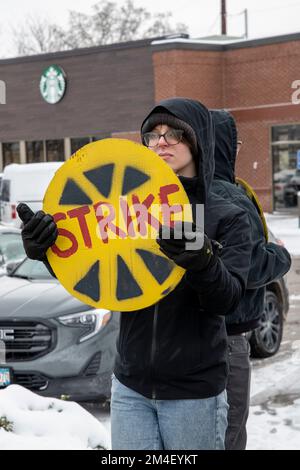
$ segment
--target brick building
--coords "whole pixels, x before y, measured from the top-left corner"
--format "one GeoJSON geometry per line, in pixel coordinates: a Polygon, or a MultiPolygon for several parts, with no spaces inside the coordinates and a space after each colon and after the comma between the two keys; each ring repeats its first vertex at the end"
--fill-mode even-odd
{"type": "Polygon", "coordinates": [[[300,104],[292,104],[292,94],[300,102],[300,93],[296,92],[300,85],[300,33],[276,37],[245,41],[218,41],[182,39],[147,40],[19,58],[0,60],[0,81],[6,85],[5,105],[0,99],[0,170],[9,163],[60,160],[67,158],[78,148],[90,141],[112,136],[139,140],[139,124],[153,104],[161,99],[174,96],[182,96],[198,99],[211,108],[225,108],[231,110],[237,120],[240,137],[244,143],[238,159],[237,174],[252,184],[257,191],[265,210],[269,211],[295,205],[295,196],[300,177],[300,104]],[[45,101],[40,91],[40,82],[43,71],[55,63],[65,72],[66,90],[61,100],[55,104],[45,101]]]}

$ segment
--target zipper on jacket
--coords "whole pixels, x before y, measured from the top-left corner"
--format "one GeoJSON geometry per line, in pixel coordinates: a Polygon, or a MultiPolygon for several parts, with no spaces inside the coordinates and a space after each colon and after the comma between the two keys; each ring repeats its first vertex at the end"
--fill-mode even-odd
{"type": "Polygon", "coordinates": [[[151,374],[153,382],[152,389],[152,399],[155,400],[156,398],[156,391],[154,381],[154,377],[153,371],[154,367],[154,363],[156,348],[156,339],[158,311],[158,307],[159,303],[158,302],[155,306],[154,310],[153,325],[152,334],[151,355],[150,365],[151,369],[151,374]]]}

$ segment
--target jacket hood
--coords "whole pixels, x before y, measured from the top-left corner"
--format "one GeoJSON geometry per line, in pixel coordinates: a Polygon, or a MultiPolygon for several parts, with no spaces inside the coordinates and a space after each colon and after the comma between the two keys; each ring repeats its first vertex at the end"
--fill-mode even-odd
{"type": "Polygon", "coordinates": [[[215,127],[215,137],[216,141],[215,148],[215,172],[214,177],[217,179],[221,179],[233,183],[235,182],[235,168],[237,145],[237,130],[235,121],[232,115],[228,112],[224,110],[210,110],[215,127]]]}
{"type": "MultiPolygon", "coordinates": [[[[168,113],[185,122],[190,125],[196,134],[198,151],[197,149],[197,155],[193,155],[198,165],[198,174],[196,178],[196,191],[198,199],[201,203],[205,203],[207,200],[211,183],[214,175],[214,151],[215,141],[214,124],[209,110],[201,103],[194,100],[183,98],[172,98],[170,99],[162,100],[158,105],[153,108],[143,121],[141,129],[146,121],[153,113],[168,113]]],[[[184,177],[179,178],[184,180],[184,177]]]]}

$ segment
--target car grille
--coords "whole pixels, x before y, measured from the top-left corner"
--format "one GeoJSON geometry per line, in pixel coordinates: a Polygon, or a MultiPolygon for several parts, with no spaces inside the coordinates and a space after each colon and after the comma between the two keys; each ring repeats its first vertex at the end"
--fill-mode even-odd
{"type": "Polygon", "coordinates": [[[47,354],[52,347],[53,343],[53,332],[49,327],[41,323],[29,322],[10,322],[12,323],[4,322],[6,323],[0,322],[0,329],[11,330],[10,337],[4,341],[5,347],[5,354],[7,363],[18,361],[26,361],[33,360],[43,355],[47,354]]]}
{"type": "Polygon", "coordinates": [[[40,390],[38,391],[45,390],[48,386],[48,378],[45,377],[39,374],[29,373],[14,373],[14,376],[13,383],[24,387],[30,390],[40,390]]]}

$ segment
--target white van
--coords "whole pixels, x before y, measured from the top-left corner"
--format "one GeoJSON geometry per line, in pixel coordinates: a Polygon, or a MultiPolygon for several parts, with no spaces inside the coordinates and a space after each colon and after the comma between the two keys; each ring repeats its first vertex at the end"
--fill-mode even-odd
{"type": "Polygon", "coordinates": [[[25,203],[35,212],[41,209],[44,195],[48,186],[56,171],[64,162],[46,162],[44,163],[22,164],[12,164],[8,165],[4,168],[0,196],[1,213],[0,217],[2,225],[20,227],[21,223],[16,210],[17,205],[21,202],[25,203]]]}

